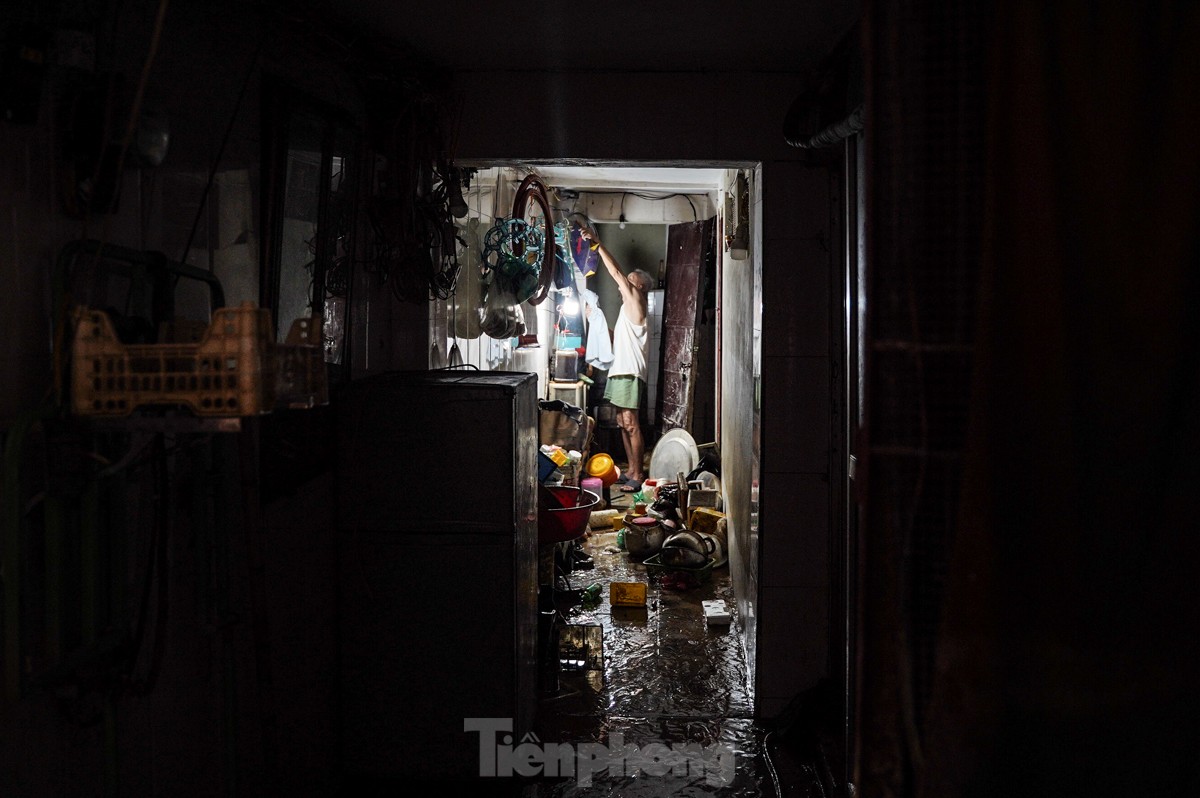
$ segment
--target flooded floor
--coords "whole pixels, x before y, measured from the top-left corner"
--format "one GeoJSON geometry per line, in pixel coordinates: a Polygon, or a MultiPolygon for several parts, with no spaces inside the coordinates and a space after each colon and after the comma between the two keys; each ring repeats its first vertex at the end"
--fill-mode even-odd
{"type": "Polygon", "coordinates": [[[595,670],[560,671],[557,692],[543,692],[539,708],[539,738],[559,743],[601,743],[611,755],[625,745],[617,767],[595,773],[590,787],[577,778],[540,786],[539,796],[685,796],[715,794],[722,796],[759,796],[764,794],[757,771],[759,733],[751,719],[754,711],[728,568],[714,568],[704,580],[691,573],[686,588],[667,572],[630,561],[629,554],[618,550],[616,532],[591,535],[582,548],[594,562],[593,570],[577,570],[568,576],[570,587],[578,591],[599,583],[599,603],[591,607],[574,603],[574,592],[559,592],[560,637],[602,638],[602,657],[583,664],[601,666],[595,670]],[[612,582],[633,582],[647,585],[646,608],[611,607],[609,586],[612,582]],[[707,599],[723,599],[733,619],[730,624],[708,626],[700,603],[707,599]],[[655,756],[654,742],[669,749],[692,744],[677,760],[655,756]]]}
{"type": "MultiPolygon", "coordinates": [[[[534,795],[561,798],[592,796],[753,796],[777,794],[760,752],[764,731],[753,723],[753,701],[728,566],[713,569],[705,578],[690,574],[685,586],[667,572],[631,561],[627,553],[617,549],[615,531],[592,534],[582,546],[595,565],[589,570],[574,570],[559,586],[557,620],[562,638],[602,641],[602,656],[590,649],[579,653],[580,669],[559,672],[557,688],[545,683],[539,707],[538,736],[543,743],[600,744],[596,750],[614,764],[601,771],[599,756],[589,785],[584,774],[538,783],[534,795]],[[610,607],[609,585],[613,582],[635,582],[648,586],[645,608],[610,607]],[[707,625],[700,602],[709,599],[723,599],[733,620],[727,625],[707,625]],[[599,601],[593,606],[576,602],[577,593],[594,584],[599,585],[599,601]]],[[[568,642],[559,652],[572,650],[568,642]]]]}

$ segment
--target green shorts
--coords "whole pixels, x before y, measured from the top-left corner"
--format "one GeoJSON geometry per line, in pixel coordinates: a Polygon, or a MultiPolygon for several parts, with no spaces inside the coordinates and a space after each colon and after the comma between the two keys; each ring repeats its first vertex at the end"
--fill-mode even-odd
{"type": "Polygon", "coordinates": [[[631,375],[620,375],[607,378],[604,397],[614,405],[620,408],[638,410],[645,391],[645,382],[641,378],[631,375]]]}

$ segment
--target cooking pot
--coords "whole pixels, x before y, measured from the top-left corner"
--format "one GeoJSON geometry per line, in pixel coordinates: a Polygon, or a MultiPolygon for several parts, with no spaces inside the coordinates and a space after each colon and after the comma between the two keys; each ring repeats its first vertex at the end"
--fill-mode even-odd
{"type": "Polygon", "coordinates": [[[631,559],[635,561],[640,561],[659,552],[663,545],[665,536],[665,532],[658,519],[648,516],[626,516],[624,542],[631,559]]]}
{"type": "Polygon", "coordinates": [[[708,560],[707,556],[681,546],[664,546],[659,554],[659,561],[668,566],[687,568],[699,568],[704,566],[708,560]]]}
{"type": "Polygon", "coordinates": [[[714,541],[704,537],[692,530],[684,528],[675,532],[666,538],[663,544],[663,548],[683,548],[691,551],[705,558],[701,563],[706,562],[707,558],[712,555],[715,549],[714,541]]]}

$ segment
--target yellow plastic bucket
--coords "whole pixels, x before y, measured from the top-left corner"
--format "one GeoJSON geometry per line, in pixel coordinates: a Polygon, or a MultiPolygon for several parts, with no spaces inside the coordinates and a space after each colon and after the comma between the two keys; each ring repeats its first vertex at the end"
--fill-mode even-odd
{"type": "Polygon", "coordinates": [[[599,478],[606,487],[612,484],[619,478],[619,473],[612,459],[608,454],[602,453],[597,453],[590,458],[587,465],[587,472],[589,476],[599,478]]]}

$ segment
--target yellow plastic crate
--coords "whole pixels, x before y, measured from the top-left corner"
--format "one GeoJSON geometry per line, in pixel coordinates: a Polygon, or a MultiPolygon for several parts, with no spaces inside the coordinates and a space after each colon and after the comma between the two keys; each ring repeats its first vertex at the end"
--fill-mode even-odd
{"type": "Polygon", "coordinates": [[[329,403],[320,317],[295,320],[284,345],[274,342],[270,312],[246,301],[240,307],[217,309],[205,333],[196,344],[122,345],[106,313],[78,306],[73,315],[75,326],[71,356],[71,408],[78,416],[123,417],[140,407],[159,405],[184,405],[198,416],[217,417],[251,416],[267,413],[278,407],[310,407],[329,403]]]}

